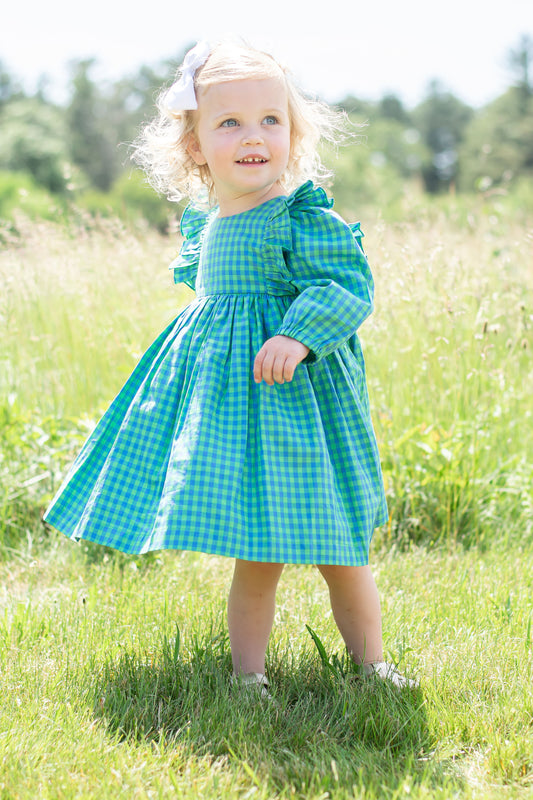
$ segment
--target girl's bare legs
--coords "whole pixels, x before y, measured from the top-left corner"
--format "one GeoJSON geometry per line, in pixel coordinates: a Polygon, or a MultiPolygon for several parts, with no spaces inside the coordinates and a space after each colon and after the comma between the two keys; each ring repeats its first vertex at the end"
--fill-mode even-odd
{"type": "Polygon", "coordinates": [[[334,618],[348,650],[358,664],[383,661],[381,610],[378,592],[370,566],[357,567],[332,565],[316,565],[328,584],[334,618]]]}
{"type": "Polygon", "coordinates": [[[228,624],[234,673],[265,673],[265,654],[274,618],[276,589],[284,564],[266,563],[236,560],[233,578],[228,601],[228,624]]]}

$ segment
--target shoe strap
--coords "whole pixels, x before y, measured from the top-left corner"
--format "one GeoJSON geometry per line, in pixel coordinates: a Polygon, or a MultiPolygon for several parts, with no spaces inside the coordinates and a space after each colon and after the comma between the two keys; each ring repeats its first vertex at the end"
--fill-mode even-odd
{"type": "Polygon", "coordinates": [[[232,676],[232,680],[236,683],[240,682],[244,685],[249,686],[268,687],[269,683],[265,675],[261,673],[251,672],[249,673],[240,673],[237,675],[232,676]]]}

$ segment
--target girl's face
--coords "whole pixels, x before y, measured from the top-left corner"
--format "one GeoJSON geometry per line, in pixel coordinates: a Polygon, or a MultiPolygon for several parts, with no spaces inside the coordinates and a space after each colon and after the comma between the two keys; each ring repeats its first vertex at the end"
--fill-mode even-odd
{"type": "Polygon", "coordinates": [[[216,84],[199,93],[195,132],[189,140],[188,152],[198,165],[207,165],[214,184],[221,216],[226,216],[242,212],[284,193],[279,181],[288,164],[290,148],[290,124],[287,93],[283,80],[275,78],[245,79],[216,84]]]}

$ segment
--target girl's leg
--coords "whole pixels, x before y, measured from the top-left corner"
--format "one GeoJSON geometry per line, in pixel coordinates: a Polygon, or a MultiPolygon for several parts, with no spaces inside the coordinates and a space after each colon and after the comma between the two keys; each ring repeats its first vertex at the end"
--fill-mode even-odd
{"type": "Polygon", "coordinates": [[[228,601],[228,624],[234,673],[265,673],[265,654],[274,618],[276,588],[284,566],[280,564],[236,560],[234,574],[228,601]]]}
{"type": "Polygon", "coordinates": [[[328,584],[333,615],[348,651],[358,664],[383,661],[381,611],[378,591],[371,570],[369,566],[358,567],[330,565],[316,565],[328,584]]]}

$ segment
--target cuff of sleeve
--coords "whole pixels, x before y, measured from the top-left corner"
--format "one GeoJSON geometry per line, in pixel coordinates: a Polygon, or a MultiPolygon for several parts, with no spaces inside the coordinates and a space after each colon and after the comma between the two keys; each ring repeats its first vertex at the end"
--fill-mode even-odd
{"type": "Polygon", "coordinates": [[[287,326],[281,326],[274,335],[283,335],[294,339],[305,345],[310,351],[301,363],[306,364],[313,364],[320,360],[325,354],[322,354],[314,342],[310,341],[308,337],[305,333],[301,333],[296,326],[289,325],[287,326]]]}

